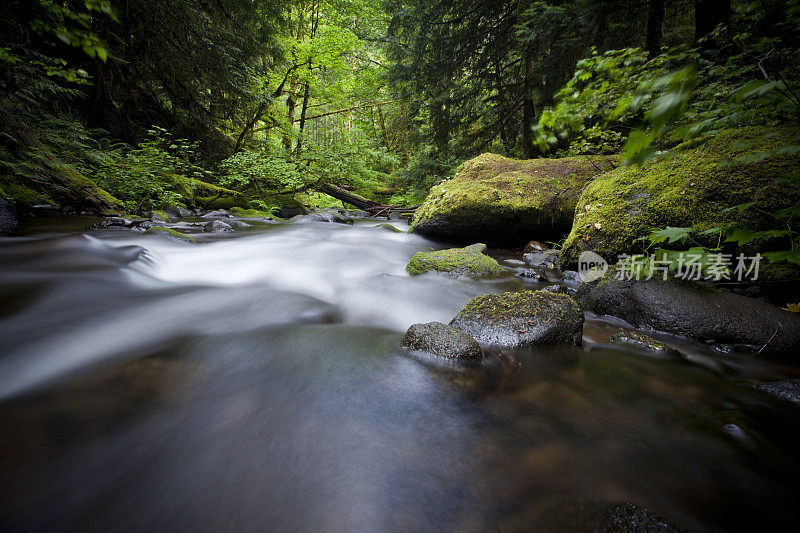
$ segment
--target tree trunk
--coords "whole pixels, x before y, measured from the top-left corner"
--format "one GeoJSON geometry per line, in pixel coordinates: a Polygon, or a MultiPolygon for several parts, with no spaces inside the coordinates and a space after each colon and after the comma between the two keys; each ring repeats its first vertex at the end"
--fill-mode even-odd
{"type": "Polygon", "coordinates": [[[316,188],[318,191],[350,204],[360,209],[365,210],[378,207],[384,207],[379,202],[373,201],[332,184],[323,184],[316,188]]]}
{"type": "Polygon", "coordinates": [[[729,26],[731,15],[731,0],[694,0],[695,16],[695,43],[713,31],[718,25],[723,24],[729,26]]]}
{"type": "Polygon", "coordinates": [[[298,138],[296,148],[296,152],[298,155],[301,153],[303,140],[303,134],[306,122],[306,118],[309,100],[310,92],[310,84],[307,82],[305,85],[299,127],[298,138]]]}
{"type": "Polygon", "coordinates": [[[523,155],[525,159],[531,159],[535,157],[532,132],[531,129],[536,115],[535,107],[532,74],[535,58],[531,47],[529,45],[525,47],[524,58],[523,102],[523,114],[522,131],[523,155]]]}
{"type": "Polygon", "coordinates": [[[646,36],[646,49],[648,53],[648,58],[652,59],[660,53],[663,34],[663,24],[665,11],[664,8],[664,0],[649,0],[646,36]]]}

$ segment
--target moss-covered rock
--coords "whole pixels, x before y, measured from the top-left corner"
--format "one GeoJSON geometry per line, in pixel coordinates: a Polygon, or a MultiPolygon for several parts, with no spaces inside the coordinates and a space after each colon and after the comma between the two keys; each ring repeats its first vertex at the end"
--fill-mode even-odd
{"type": "Polygon", "coordinates": [[[464,163],[453,178],[432,188],[424,203],[417,209],[412,224],[412,231],[439,240],[461,243],[478,241],[501,246],[522,246],[532,238],[558,240],[567,234],[571,226],[577,199],[587,184],[604,170],[612,166],[612,159],[605,157],[576,157],[560,159],[515,160],[492,154],[484,154],[464,163]]]}
{"type": "Polygon", "coordinates": [[[479,344],[467,334],[451,326],[436,322],[421,324],[414,324],[407,330],[402,343],[404,347],[414,350],[421,350],[437,356],[453,359],[476,360],[484,359],[479,344]]]}
{"type": "Polygon", "coordinates": [[[800,170],[800,159],[794,156],[773,157],[747,164],[733,162],[736,158],[757,152],[773,150],[791,143],[795,131],[760,128],[745,128],[725,131],[705,141],[688,144],[673,151],[668,158],[636,166],[621,167],[600,176],[583,191],[577,206],[573,226],[560,255],[562,265],[573,269],[582,251],[591,250],[613,263],[622,253],[642,253],[642,244],[634,241],[649,234],[653,228],[662,229],[668,227],[693,227],[695,240],[713,246],[717,245],[717,235],[700,235],[707,230],[732,224],[757,230],[774,228],[775,222],[768,214],[800,202],[800,183],[776,183],[774,179],[784,177],[792,170],[800,170]],[[754,201],[757,209],[723,211],[730,207],[754,201]]]}
{"type": "Polygon", "coordinates": [[[159,235],[168,238],[188,243],[194,244],[196,243],[195,239],[189,236],[170,228],[162,227],[153,227],[146,230],[144,234],[150,234],[159,235]]]}
{"type": "Polygon", "coordinates": [[[477,244],[462,248],[458,248],[428,252],[417,252],[405,268],[412,276],[431,271],[441,273],[450,277],[466,276],[476,278],[491,277],[508,273],[496,261],[484,254],[486,246],[482,244],[477,244]]]}
{"type": "Polygon", "coordinates": [[[646,335],[631,331],[624,331],[613,334],[609,341],[612,344],[631,346],[644,350],[663,354],[679,358],[680,354],[678,350],[646,335]]]}
{"type": "Polygon", "coordinates": [[[391,224],[385,223],[376,226],[374,227],[379,228],[381,228],[387,231],[390,231],[396,233],[407,233],[391,224]]]}
{"type": "Polygon", "coordinates": [[[525,291],[483,295],[471,299],[449,324],[463,331],[482,344],[506,347],[520,347],[561,343],[577,345],[581,343],[584,318],[583,313],[577,303],[570,296],[544,291],[525,291]]]}

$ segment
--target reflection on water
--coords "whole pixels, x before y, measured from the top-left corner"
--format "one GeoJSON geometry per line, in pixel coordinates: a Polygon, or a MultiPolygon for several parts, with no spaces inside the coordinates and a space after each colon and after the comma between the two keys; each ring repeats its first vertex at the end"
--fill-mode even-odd
{"type": "Polygon", "coordinates": [[[404,266],[413,253],[434,244],[421,238],[370,228],[313,224],[269,227],[246,236],[209,236],[197,246],[125,232],[0,240],[0,530],[205,531],[561,530],[588,527],[584,516],[596,505],[629,501],[644,506],[689,529],[787,528],[797,521],[797,410],[758,396],[740,382],[789,375],[796,370],[683,342],[690,361],[659,359],[602,344],[620,324],[592,316],[586,325],[585,346],[490,353],[483,367],[444,366],[399,350],[400,335],[413,322],[450,319],[472,295],[522,285],[510,279],[486,283],[404,275],[404,266]]]}

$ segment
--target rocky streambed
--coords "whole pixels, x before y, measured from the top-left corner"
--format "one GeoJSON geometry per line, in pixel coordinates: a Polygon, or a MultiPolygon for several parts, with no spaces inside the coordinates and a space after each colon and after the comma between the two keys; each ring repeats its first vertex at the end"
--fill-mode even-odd
{"type": "MultiPolygon", "coordinates": [[[[425,530],[668,531],[790,527],[797,522],[798,464],[793,437],[800,424],[792,390],[800,371],[790,356],[765,350],[758,355],[738,338],[720,335],[712,344],[665,332],[650,309],[637,302],[638,315],[622,315],[616,302],[628,288],[582,286],[553,262],[546,250],[498,250],[481,246],[441,255],[447,246],[374,221],[337,213],[351,222],[271,221],[252,216],[186,217],[137,228],[116,220],[71,218],[23,219],[18,237],[0,239],[0,480],[0,528],[6,531],[53,530],[264,530],[425,530]],[[425,270],[412,276],[406,268],[417,253],[433,253],[450,261],[461,254],[490,272],[425,270]],[[213,219],[227,223],[234,231],[203,231],[213,219]]],[[[660,294],[650,287],[634,296],[660,294]]],[[[435,256],[420,262],[436,268],[435,256]]]]}

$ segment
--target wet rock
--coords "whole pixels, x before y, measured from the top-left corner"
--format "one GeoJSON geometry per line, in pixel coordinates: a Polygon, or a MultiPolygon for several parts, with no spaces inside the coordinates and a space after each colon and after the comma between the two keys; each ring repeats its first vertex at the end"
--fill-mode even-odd
{"type": "Polygon", "coordinates": [[[570,286],[576,286],[580,285],[581,281],[579,273],[576,271],[572,271],[568,270],[563,272],[562,273],[562,279],[564,283],[570,286]]]}
{"type": "Polygon", "coordinates": [[[458,248],[428,252],[417,252],[405,268],[412,276],[431,271],[437,272],[450,277],[468,276],[474,278],[480,278],[491,277],[508,273],[495,260],[485,255],[486,246],[482,244],[476,244],[463,248],[458,248]]]}
{"type": "Polygon", "coordinates": [[[525,281],[536,282],[540,281],[542,279],[542,275],[534,269],[526,269],[516,274],[518,275],[516,276],[521,278],[525,281]]]}
{"type": "Polygon", "coordinates": [[[167,214],[170,220],[176,220],[187,217],[191,217],[192,213],[186,208],[172,205],[166,207],[163,211],[167,214]]]}
{"type": "Polygon", "coordinates": [[[223,233],[234,232],[233,227],[229,224],[220,220],[214,220],[209,222],[203,226],[203,231],[210,233],[223,233]]]}
{"type": "Polygon", "coordinates": [[[753,385],[753,388],[773,397],[800,405],[800,379],[791,379],[787,380],[762,383],[753,385]]]}
{"type": "Polygon", "coordinates": [[[524,248],[523,253],[525,254],[533,252],[540,252],[550,250],[550,247],[538,241],[530,241],[524,248]]]}
{"type": "Polygon", "coordinates": [[[321,210],[323,211],[318,211],[305,215],[298,215],[290,218],[289,222],[298,223],[320,222],[350,224],[354,223],[353,219],[342,215],[332,210],[321,210]]]}
{"type": "Polygon", "coordinates": [[[0,235],[12,235],[17,232],[19,225],[18,217],[16,208],[13,203],[3,198],[0,198],[0,235]]]}
{"type": "Polygon", "coordinates": [[[119,217],[109,217],[104,220],[101,224],[101,226],[106,227],[130,227],[133,225],[133,221],[125,218],[119,217]]]}
{"type": "Polygon", "coordinates": [[[539,268],[545,268],[555,270],[559,268],[558,252],[549,250],[547,251],[531,252],[523,255],[523,258],[526,263],[532,267],[539,268]]]}
{"type": "Polygon", "coordinates": [[[550,285],[541,289],[543,291],[559,294],[570,294],[566,286],[561,285],[553,284],[555,285],[550,285]]]}
{"type": "Polygon", "coordinates": [[[645,350],[655,352],[666,355],[676,357],[680,357],[680,352],[676,349],[662,342],[640,333],[629,331],[624,331],[613,334],[609,341],[612,344],[631,346],[645,350]]]}
{"type": "Polygon", "coordinates": [[[297,216],[305,215],[309,212],[305,208],[301,207],[282,207],[278,212],[278,217],[285,219],[290,219],[297,216]]]}
{"type": "Polygon", "coordinates": [[[567,344],[580,345],[584,318],[583,313],[576,302],[568,296],[545,291],[526,291],[484,295],[471,299],[449,324],[461,330],[482,344],[509,348],[551,344],[567,344]]]}
{"type": "MultiPolygon", "coordinates": [[[[237,220],[233,220],[228,223],[233,229],[242,229],[250,227],[252,227],[252,224],[237,220]]],[[[208,224],[212,224],[214,222],[212,222],[208,224]]]]}
{"type": "Polygon", "coordinates": [[[234,216],[231,213],[225,210],[220,209],[220,210],[211,211],[202,215],[202,218],[230,218],[234,216]]]}
{"type": "Polygon", "coordinates": [[[764,352],[791,354],[800,350],[800,316],[765,302],[736,294],[717,290],[704,284],[674,279],[666,280],[656,279],[639,281],[614,279],[611,272],[599,281],[581,284],[575,297],[585,309],[604,315],[617,316],[637,328],[661,331],[713,343],[750,345],[764,352]]]}
{"type": "Polygon", "coordinates": [[[189,236],[179,232],[173,229],[164,227],[153,227],[148,229],[143,233],[148,234],[152,234],[157,235],[174,240],[194,244],[196,243],[195,239],[189,236]]]}
{"type": "Polygon", "coordinates": [[[348,215],[349,216],[355,218],[368,218],[369,214],[366,212],[362,210],[351,210],[344,213],[348,215]]]}
{"type": "Polygon", "coordinates": [[[414,324],[408,329],[401,345],[410,349],[428,352],[438,356],[453,359],[478,360],[484,359],[479,344],[467,334],[456,328],[437,322],[414,324]]]}

